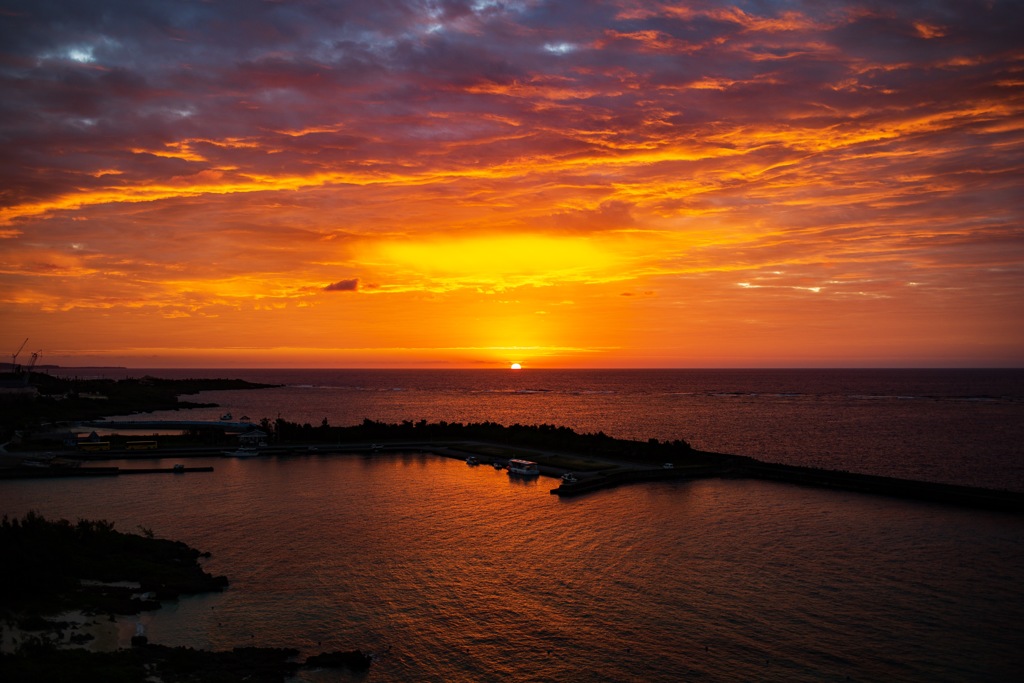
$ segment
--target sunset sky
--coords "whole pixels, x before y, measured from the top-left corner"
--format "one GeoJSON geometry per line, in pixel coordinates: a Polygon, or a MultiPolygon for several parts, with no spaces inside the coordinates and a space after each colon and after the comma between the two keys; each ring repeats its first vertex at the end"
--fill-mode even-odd
{"type": "Polygon", "coordinates": [[[276,1],[0,0],[0,352],[42,352],[41,363],[179,367],[552,367],[1024,366],[1024,4],[1018,0],[651,2],[639,0],[470,0],[276,1]]]}

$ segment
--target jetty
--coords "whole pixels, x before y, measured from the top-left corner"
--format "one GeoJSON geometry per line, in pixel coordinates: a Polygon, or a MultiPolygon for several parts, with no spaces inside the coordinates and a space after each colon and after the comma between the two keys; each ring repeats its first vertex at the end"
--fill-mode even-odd
{"type": "Polygon", "coordinates": [[[124,420],[117,421],[98,420],[80,421],[77,426],[84,429],[125,430],[132,431],[188,430],[195,429],[214,429],[226,432],[242,432],[259,427],[251,422],[224,420],[124,420]]]}
{"type": "Polygon", "coordinates": [[[910,480],[851,472],[826,470],[764,462],[740,456],[727,456],[729,461],[717,466],[676,467],[669,469],[639,468],[616,471],[580,478],[573,484],[562,484],[549,492],[560,497],[572,497],[635,483],[696,480],[709,478],[761,480],[904,499],[1021,514],[1024,510],[1024,492],[990,489],[916,480],[910,480]]]}
{"type": "Polygon", "coordinates": [[[151,468],[93,467],[21,467],[0,469],[0,479],[26,479],[49,478],[92,477],[152,474],[170,474],[205,473],[215,471],[212,466],[187,467],[183,466],[151,468]]]}

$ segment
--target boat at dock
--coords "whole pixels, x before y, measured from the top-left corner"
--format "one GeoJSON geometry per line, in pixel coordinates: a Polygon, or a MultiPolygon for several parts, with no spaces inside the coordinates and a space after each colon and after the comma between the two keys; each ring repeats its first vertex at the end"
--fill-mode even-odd
{"type": "Polygon", "coordinates": [[[243,446],[233,451],[224,451],[223,455],[227,457],[236,457],[241,458],[252,457],[260,455],[260,451],[257,447],[243,446]]]}
{"type": "Polygon", "coordinates": [[[18,467],[24,468],[43,469],[65,469],[76,468],[81,465],[81,461],[73,459],[55,457],[49,453],[44,455],[40,455],[23,459],[18,463],[18,467]]]}
{"type": "Polygon", "coordinates": [[[529,476],[539,476],[540,473],[538,464],[536,462],[520,459],[512,459],[508,461],[508,474],[512,475],[529,476]]]}

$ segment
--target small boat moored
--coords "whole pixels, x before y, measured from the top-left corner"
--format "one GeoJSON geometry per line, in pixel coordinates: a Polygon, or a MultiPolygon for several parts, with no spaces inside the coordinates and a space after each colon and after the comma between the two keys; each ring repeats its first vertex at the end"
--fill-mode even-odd
{"type": "Polygon", "coordinates": [[[536,462],[519,459],[510,459],[508,462],[508,472],[510,475],[533,476],[540,476],[539,467],[536,462]]]}
{"type": "Polygon", "coordinates": [[[224,451],[223,454],[228,457],[239,457],[241,458],[258,456],[260,453],[258,447],[243,446],[233,451],[224,451]]]}
{"type": "Polygon", "coordinates": [[[50,468],[52,463],[41,460],[32,459],[25,459],[20,462],[18,466],[29,468],[50,468]]]}
{"type": "Polygon", "coordinates": [[[561,485],[570,485],[574,484],[578,482],[578,478],[571,472],[568,472],[561,475],[561,485]]]}
{"type": "Polygon", "coordinates": [[[466,458],[466,463],[470,466],[474,466],[479,465],[479,459],[475,456],[470,456],[466,458]]]}

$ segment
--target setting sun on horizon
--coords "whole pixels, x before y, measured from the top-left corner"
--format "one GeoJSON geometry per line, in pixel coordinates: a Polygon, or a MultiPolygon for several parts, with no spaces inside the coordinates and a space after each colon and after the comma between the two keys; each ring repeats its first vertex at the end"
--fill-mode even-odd
{"type": "Polygon", "coordinates": [[[257,3],[245,11],[220,3],[83,4],[72,13],[50,4],[13,3],[0,20],[4,155],[0,218],[0,342],[8,359],[24,338],[45,364],[150,367],[538,368],[1024,366],[1024,77],[1024,5],[1012,2],[929,4],[599,1],[409,2],[391,3],[257,3]]]}

